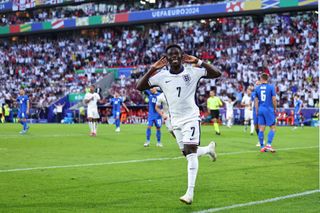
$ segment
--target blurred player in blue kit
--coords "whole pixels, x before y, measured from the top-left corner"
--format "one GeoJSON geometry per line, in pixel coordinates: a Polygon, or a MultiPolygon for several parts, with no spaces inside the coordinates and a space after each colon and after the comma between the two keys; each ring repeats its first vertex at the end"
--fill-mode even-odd
{"type": "Polygon", "coordinates": [[[110,102],[112,105],[112,113],[115,120],[116,132],[120,132],[120,124],[121,106],[123,106],[128,113],[129,111],[129,110],[123,101],[122,97],[120,97],[118,92],[115,92],[113,98],[111,98],[110,102]]]}
{"type": "Polygon", "coordinates": [[[27,124],[27,120],[29,112],[30,106],[29,99],[27,95],[25,95],[25,91],[22,87],[19,92],[20,95],[16,98],[18,99],[16,100],[19,106],[18,117],[18,122],[22,124],[23,128],[23,129],[20,133],[20,134],[24,134],[28,131],[29,127],[27,124]]]}
{"type": "Polygon", "coordinates": [[[149,99],[148,106],[148,126],[146,132],[146,141],[144,144],[145,147],[148,147],[150,145],[151,129],[151,128],[154,124],[156,128],[156,132],[157,142],[156,146],[161,147],[163,146],[161,142],[161,133],[162,119],[161,115],[157,112],[156,108],[157,98],[161,93],[157,91],[157,89],[158,88],[154,87],[149,90],[146,90],[145,92],[148,96],[148,101],[149,99]]]}
{"type": "Polygon", "coordinates": [[[259,133],[258,133],[261,150],[259,151],[263,152],[269,151],[271,152],[275,152],[271,145],[275,134],[275,114],[277,105],[276,104],[276,98],[275,87],[267,82],[269,77],[267,74],[263,73],[261,76],[260,85],[256,87],[255,92],[255,104],[256,114],[258,117],[259,133]],[[268,145],[264,146],[264,134],[265,126],[269,126],[270,130],[268,134],[268,139],[267,144],[268,145]]]}

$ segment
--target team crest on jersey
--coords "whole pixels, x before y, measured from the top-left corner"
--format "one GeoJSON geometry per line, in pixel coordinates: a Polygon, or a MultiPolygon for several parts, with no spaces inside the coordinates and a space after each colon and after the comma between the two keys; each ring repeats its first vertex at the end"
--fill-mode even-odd
{"type": "Polygon", "coordinates": [[[184,75],[183,74],[183,78],[185,82],[189,83],[191,80],[191,76],[188,74],[184,75]]]}

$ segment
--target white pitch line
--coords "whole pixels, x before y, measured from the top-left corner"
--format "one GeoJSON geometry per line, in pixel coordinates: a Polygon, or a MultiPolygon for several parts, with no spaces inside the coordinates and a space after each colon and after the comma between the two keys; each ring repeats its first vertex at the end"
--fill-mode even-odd
{"type": "MultiPolygon", "coordinates": [[[[147,159],[133,160],[121,161],[103,162],[99,163],[81,164],[68,165],[54,166],[39,167],[23,168],[10,169],[4,170],[0,170],[0,173],[5,173],[22,171],[39,170],[49,169],[68,168],[81,167],[100,166],[105,165],[124,164],[137,163],[154,161],[175,160],[185,158],[182,156],[178,157],[168,158],[153,158],[147,159]]],[[[258,149],[255,151],[234,152],[224,153],[218,153],[218,156],[229,155],[243,154],[250,153],[259,153],[258,149]]],[[[294,147],[290,148],[276,149],[280,151],[292,150],[303,149],[307,149],[318,148],[318,146],[311,146],[309,147],[294,147]]]]}
{"type": "Polygon", "coordinates": [[[255,205],[261,204],[278,201],[282,200],[287,199],[304,196],[316,193],[319,193],[320,191],[319,189],[315,190],[312,190],[294,194],[292,194],[284,196],[267,199],[258,201],[248,202],[249,203],[235,204],[230,206],[226,206],[217,208],[213,208],[205,210],[194,212],[195,213],[208,213],[221,211],[231,209],[238,208],[255,205]]]}
{"type": "Polygon", "coordinates": [[[44,138],[49,137],[49,138],[56,137],[75,137],[79,136],[83,137],[84,136],[88,136],[84,134],[65,134],[67,135],[60,134],[44,135],[34,135],[26,134],[24,135],[0,135],[1,137],[5,139],[14,138],[22,138],[20,137],[30,138],[34,137],[41,138],[46,137],[44,138]]]}

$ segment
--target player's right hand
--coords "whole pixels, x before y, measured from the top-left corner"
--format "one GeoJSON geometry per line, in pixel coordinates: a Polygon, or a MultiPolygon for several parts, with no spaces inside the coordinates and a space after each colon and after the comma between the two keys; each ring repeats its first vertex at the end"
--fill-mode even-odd
{"type": "Polygon", "coordinates": [[[161,57],[158,61],[151,65],[151,69],[156,70],[158,70],[162,68],[168,64],[168,62],[166,58],[166,56],[162,56],[164,57],[161,57]]]}

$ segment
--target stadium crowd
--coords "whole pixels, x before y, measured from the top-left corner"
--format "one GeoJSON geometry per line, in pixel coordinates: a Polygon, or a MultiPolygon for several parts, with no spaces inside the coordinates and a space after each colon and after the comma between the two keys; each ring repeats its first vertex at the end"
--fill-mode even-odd
{"type": "Polygon", "coordinates": [[[86,3],[78,5],[74,5],[61,7],[55,7],[36,9],[24,11],[1,14],[0,19],[0,26],[10,25],[14,25],[26,23],[41,22],[47,21],[51,21],[55,19],[66,18],[76,18],[92,16],[126,12],[132,11],[136,11],[152,9],[157,9],[189,5],[215,3],[224,0],[211,0],[207,1],[201,0],[181,0],[173,1],[163,0],[159,0],[154,3],[147,3],[143,4],[139,1],[102,1],[91,3],[86,3]]]}
{"type": "MultiPolygon", "coordinates": [[[[244,92],[248,85],[253,84],[258,80],[258,73],[265,72],[272,76],[272,83],[276,85],[278,99],[280,106],[287,108],[293,105],[293,94],[297,93],[301,96],[305,106],[312,107],[318,106],[319,102],[318,79],[318,48],[317,17],[311,13],[301,15],[291,16],[267,15],[261,23],[251,17],[243,18],[227,18],[221,19],[217,22],[210,21],[206,23],[193,22],[187,26],[178,26],[162,27],[158,30],[150,29],[147,36],[158,42],[154,44],[147,40],[138,41],[134,31],[124,33],[123,38],[126,43],[117,43],[118,48],[127,50],[126,63],[120,65],[130,65],[149,64],[157,60],[163,52],[166,45],[173,43],[178,43],[184,48],[185,52],[213,62],[224,71],[224,78],[216,81],[203,79],[198,90],[199,104],[204,105],[209,91],[212,87],[216,88],[218,94],[225,99],[229,96],[233,96],[240,102],[244,92]]],[[[139,78],[142,68],[132,74],[134,78],[139,78]]],[[[144,35],[138,33],[138,37],[144,35]]],[[[130,88],[127,93],[131,92],[130,88]]]]}
{"type": "Polygon", "coordinates": [[[134,27],[127,28],[110,28],[102,30],[95,35],[80,35],[78,31],[72,35],[63,33],[40,40],[38,36],[31,36],[13,41],[0,41],[0,90],[3,95],[15,97],[19,85],[25,85],[33,103],[39,105],[52,103],[58,98],[70,92],[77,92],[84,91],[84,87],[101,79],[105,74],[97,74],[93,72],[94,68],[122,66],[136,66],[131,78],[116,81],[109,92],[120,91],[121,96],[126,96],[127,104],[132,105],[146,104],[144,98],[135,88],[136,79],[154,62],[159,59],[168,44],[176,43],[182,46],[186,53],[194,55],[213,63],[222,69],[224,77],[215,81],[203,79],[200,83],[200,87],[198,91],[199,104],[204,104],[210,89],[215,86],[218,95],[222,97],[233,96],[240,101],[247,86],[254,83],[257,79],[259,73],[265,72],[271,75],[272,83],[276,85],[278,93],[277,97],[281,106],[285,107],[292,106],[293,94],[297,93],[302,96],[302,100],[310,107],[318,106],[319,99],[318,80],[317,16],[311,12],[303,14],[287,15],[266,15],[263,20],[258,20],[251,17],[217,19],[147,26],[143,29],[134,27]],[[85,70],[85,74],[79,75],[74,72],[79,69],[85,70]]]}

